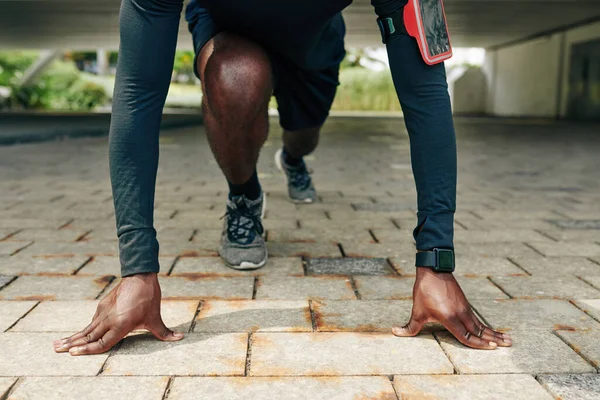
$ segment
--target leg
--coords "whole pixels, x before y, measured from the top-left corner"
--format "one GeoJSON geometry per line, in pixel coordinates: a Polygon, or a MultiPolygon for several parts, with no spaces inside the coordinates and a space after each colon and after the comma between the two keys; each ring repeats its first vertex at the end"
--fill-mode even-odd
{"type": "Polygon", "coordinates": [[[255,269],[263,266],[267,259],[266,245],[263,238],[262,215],[264,211],[264,199],[257,176],[256,167],[260,150],[267,137],[268,129],[268,103],[273,90],[270,61],[263,49],[254,43],[238,36],[224,32],[211,39],[202,49],[197,59],[197,70],[201,79],[204,93],[203,106],[206,130],[211,148],[219,165],[226,177],[230,188],[226,219],[219,253],[226,263],[236,269],[255,269]]]}
{"type": "Polygon", "coordinates": [[[248,181],[254,173],[260,150],[267,137],[268,131],[268,104],[273,90],[270,61],[264,50],[251,41],[229,33],[220,33],[205,45],[198,58],[197,65],[204,93],[203,110],[209,143],[217,161],[228,181],[233,184],[240,185],[248,181]]]}
{"type": "MultiPolygon", "coordinates": [[[[444,65],[428,66],[421,58],[416,40],[409,36],[396,34],[390,37],[386,44],[393,80],[403,111],[410,140],[412,165],[418,196],[418,223],[414,233],[418,251],[427,251],[436,248],[453,249],[453,221],[456,203],[457,160],[455,135],[444,65]]],[[[413,293],[413,311],[410,322],[403,328],[394,328],[393,333],[399,336],[415,336],[425,323],[435,321],[442,323],[457,339],[467,346],[483,349],[494,349],[498,346],[510,346],[512,342],[508,335],[493,331],[483,325],[475,315],[459,285],[451,273],[434,273],[430,268],[417,266],[417,277],[413,293]]],[[[371,0],[379,17],[389,16],[406,4],[407,0],[371,0]]]]}
{"type": "Polygon", "coordinates": [[[295,131],[284,130],[283,135],[283,143],[284,153],[290,156],[285,159],[286,163],[293,165],[295,160],[301,160],[304,156],[308,155],[314,151],[318,145],[321,127],[313,128],[295,131]]]}

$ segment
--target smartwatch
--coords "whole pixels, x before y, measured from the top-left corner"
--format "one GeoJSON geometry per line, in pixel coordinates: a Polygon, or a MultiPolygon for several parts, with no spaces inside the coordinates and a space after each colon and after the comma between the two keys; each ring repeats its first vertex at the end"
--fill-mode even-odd
{"type": "Polygon", "coordinates": [[[420,267],[427,267],[436,272],[443,272],[450,273],[455,271],[455,255],[453,250],[449,249],[443,249],[435,248],[431,251],[419,252],[416,255],[416,261],[415,266],[420,267]]]}

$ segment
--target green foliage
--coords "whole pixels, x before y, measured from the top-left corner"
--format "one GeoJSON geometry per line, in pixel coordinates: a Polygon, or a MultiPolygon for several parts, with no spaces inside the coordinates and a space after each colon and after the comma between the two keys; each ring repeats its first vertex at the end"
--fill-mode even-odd
{"type": "Polygon", "coordinates": [[[99,85],[82,79],[81,74],[72,61],[57,60],[52,63],[48,69],[33,85],[22,88],[17,87],[18,80],[26,69],[37,59],[39,53],[31,52],[0,52],[0,85],[5,85],[12,89],[15,104],[19,104],[26,108],[58,109],[83,111],[91,109],[106,102],[108,98],[104,89],[99,85]]]}
{"type": "Polygon", "coordinates": [[[23,51],[15,52],[17,51],[8,52],[4,51],[0,53],[0,85],[5,86],[12,86],[15,79],[19,79],[24,71],[37,59],[39,53],[32,51],[23,51]]]}
{"type": "Polygon", "coordinates": [[[194,73],[194,53],[190,51],[177,51],[175,56],[174,65],[174,70],[175,76],[179,78],[183,76],[185,81],[193,84],[195,76],[194,73]]]}
{"type": "Polygon", "coordinates": [[[340,71],[340,84],[331,110],[356,111],[400,111],[401,109],[389,70],[385,70],[377,72],[363,68],[347,68],[340,71]]]}

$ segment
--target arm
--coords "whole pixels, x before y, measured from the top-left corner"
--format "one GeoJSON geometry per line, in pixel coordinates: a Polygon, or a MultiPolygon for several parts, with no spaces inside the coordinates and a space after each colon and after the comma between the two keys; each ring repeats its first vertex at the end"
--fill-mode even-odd
{"type": "MultiPolygon", "coordinates": [[[[407,35],[391,35],[386,43],[393,81],[402,107],[410,141],[412,167],[417,190],[418,210],[418,222],[414,234],[418,251],[429,251],[435,248],[454,249],[453,238],[454,216],[456,205],[457,163],[456,141],[451,107],[446,80],[445,67],[442,63],[431,66],[422,61],[416,40],[407,35]]],[[[460,341],[467,346],[482,349],[493,349],[499,346],[510,346],[512,342],[509,335],[496,332],[482,324],[472,310],[460,286],[451,273],[437,273],[428,268],[417,266],[415,286],[413,292],[413,309],[411,319],[405,327],[394,328],[393,333],[399,336],[416,336],[427,322],[440,322],[460,341]]],[[[376,12],[381,18],[391,15],[406,4],[408,0],[371,0],[376,12]]]]}
{"type": "Polygon", "coordinates": [[[158,265],[158,244],[153,223],[154,193],[158,162],[160,122],[172,72],[180,17],[183,0],[122,0],[120,16],[120,29],[121,41],[115,86],[109,142],[109,158],[123,278],[119,283],[99,304],[95,315],[89,326],[72,336],[54,342],[54,349],[58,352],[69,351],[71,355],[99,354],[107,351],[134,329],[147,329],[160,340],[175,341],[183,338],[182,334],[173,332],[166,327],[160,315],[161,290],[157,279],[158,265]]]}

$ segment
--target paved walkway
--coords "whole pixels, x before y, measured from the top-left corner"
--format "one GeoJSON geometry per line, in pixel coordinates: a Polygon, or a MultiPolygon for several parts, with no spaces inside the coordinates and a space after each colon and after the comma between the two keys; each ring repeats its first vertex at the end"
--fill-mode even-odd
{"type": "Polygon", "coordinates": [[[21,399],[402,399],[600,399],[600,130],[598,126],[475,119],[457,121],[460,160],[459,207],[456,217],[457,275],[475,309],[495,328],[512,332],[514,348],[485,351],[469,350],[435,327],[416,338],[393,338],[390,326],[405,323],[410,312],[414,249],[410,233],[413,227],[415,197],[409,162],[409,143],[401,120],[380,118],[334,118],[329,122],[319,150],[310,160],[321,202],[299,207],[286,202],[283,183],[271,160],[280,143],[276,123],[260,163],[261,180],[269,195],[266,225],[271,258],[267,266],[254,273],[239,273],[223,266],[216,253],[226,188],[200,128],[167,131],[163,137],[156,203],[156,221],[161,242],[164,315],[168,325],[189,332],[183,342],[162,343],[141,335],[127,338],[109,354],[79,358],[52,352],[52,340],[84,327],[91,318],[98,300],[115,284],[119,271],[104,137],[0,148],[0,365],[0,398],[21,399]]]}

